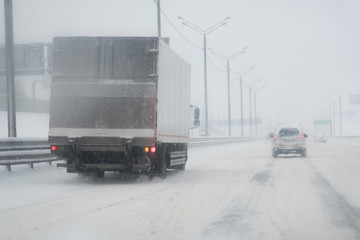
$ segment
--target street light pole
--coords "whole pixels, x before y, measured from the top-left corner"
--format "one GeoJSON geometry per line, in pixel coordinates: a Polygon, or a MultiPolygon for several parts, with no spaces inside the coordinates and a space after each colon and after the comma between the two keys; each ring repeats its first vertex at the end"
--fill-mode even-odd
{"type": "Polygon", "coordinates": [[[342,136],[342,108],[341,104],[342,106],[341,101],[341,95],[339,95],[339,108],[340,114],[339,112],[340,118],[340,136],[342,136]]]}
{"type": "Polygon", "coordinates": [[[250,136],[252,136],[252,102],[251,91],[252,93],[251,89],[251,85],[249,88],[249,99],[250,115],[249,119],[250,123],[250,136]]]}
{"type": "Polygon", "coordinates": [[[212,49],[209,50],[213,51],[211,52],[217,56],[226,60],[227,66],[227,82],[228,100],[228,122],[229,132],[229,136],[231,136],[231,106],[230,87],[230,61],[234,59],[240,55],[244,53],[247,48],[248,47],[244,47],[244,48],[236,52],[232,55],[228,57],[212,49]]]}
{"type": "Polygon", "coordinates": [[[244,134],[244,126],[243,111],[243,97],[242,82],[242,75],[240,75],[240,97],[241,113],[241,135],[243,138],[244,134]]]}
{"type": "MultiPolygon", "coordinates": [[[[341,100],[341,96],[338,92],[334,91],[331,88],[330,91],[334,94],[338,96],[339,100],[339,115],[340,131],[340,136],[342,136],[342,107],[341,100]]],[[[335,110],[334,111],[335,113],[335,110]]]]}
{"type": "Polygon", "coordinates": [[[262,86],[258,88],[255,90],[254,91],[254,104],[255,120],[255,135],[257,138],[257,92],[265,87],[265,85],[262,85],[262,86]]]}
{"type": "Polygon", "coordinates": [[[14,81],[15,83],[14,70],[14,52],[13,47],[14,43],[13,38],[13,19],[12,0],[4,0],[4,6],[5,26],[5,30],[6,52],[6,63],[7,85],[7,95],[8,117],[8,137],[17,137],[16,126],[16,107],[15,100],[16,102],[15,91],[15,86],[14,81]]]}
{"type": "Polygon", "coordinates": [[[230,89],[230,81],[229,64],[229,59],[227,59],[227,80],[228,90],[227,88],[228,92],[228,122],[229,132],[229,136],[231,136],[231,110],[230,89]]]}
{"type": "MultiPolygon", "coordinates": [[[[331,105],[332,103],[333,107],[333,112],[332,110],[333,116],[332,126],[333,130],[333,135],[336,136],[336,123],[335,110],[336,112],[335,107],[335,101],[333,97],[334,96],[332,96],[328,94],[326,95],[327,99],[331,101],[330,104],[331,105]]],[[[329,114],[331,115],[331,110],[329,114]]]]}
{"type": "Polygon", "coordinates": [[[255,123],[255,137],[257,137],[257,111],[256,107],[257,105],[256,100],[257,92],[255,89],[254,94],[254,107],[255,123]]]}
{"type": "Polygon", "coordinates": [[[261,77],[260,79],[259,79],[256,81],[250,84],[249,85],[249,98],[250,114],[250,136],[254,135],[252,133],[252,92],[251,90],[253,85],[254,85],[262,81],[261,77]]]}
{"type": "Polygon", "coordinates": [[[332,100],[333,106],[333,124],[334,132],[334,136],[336,136],[336,126],[335,111],[335,100],[334,99],[332,100]]]}
{"type": "Polygon", "coordinates": [[[213,25],[205,30],[199,27],[198,27],[187,20],[179,16],[178,17],[182,22],[182,24],[186,26],[203,35],[204,43],[204,90],[204,94],[205,102],[204,100],[205,106],[205,135],[209,137],[208,122],[208,104],[207,83],[207,63],[206,58],[207,54],[206,49],[207,49],[206,42],[206,36],[215,30],[227,24],[227,21],[231,18],[229,17],[228,17],[213,25]]]}
{"type": "Polygon", "coordinates": [[[243,109],[243,84],[242,77],[251,71],[255,69],[256,65],[253,65],[253,66],[240,74],[240,97],[241,113],[241,136],[244,136],[244,126],[243,109]]]}
{"type": "Polygon", "coordinates": [[[331,131],[333,131],[333,127],[332,126],[333,122],[331,116],[331,103],[329,103],[329,112],[330,126],[330,136],[333,136],[333,132],[331,131]]]}
{"type": "Polygon", "coordinates": [[[207,47],[206,34],[204,34],[203,37],[204,41],[203,46],[204,44],[204,94],[205,100],[204,98],[205,106],[205,136],[209,136],[208,121],[208,100],[207,83],[207,47]]]}

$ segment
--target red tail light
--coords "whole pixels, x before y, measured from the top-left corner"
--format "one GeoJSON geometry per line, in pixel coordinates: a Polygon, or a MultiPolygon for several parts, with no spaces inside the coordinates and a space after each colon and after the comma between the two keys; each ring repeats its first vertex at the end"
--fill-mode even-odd
{"type": "Polygon", "coordinates": [[[304,134],[301,134],[301,138],[304,138],[304,134]]]}
{"type": "Polygon", "coordinates": [[[151,147],[150,150],[151,153],[155,153],[156,151],[156,147],[151,147]]]}
{"type": "Polygon", "coordinates": [[[275,134],[274,137],[275,140],[277,138],[277,134],[275,134]]]}
{"type": "Polygon", "coordinates": [[[156,147],[145,147],[144,150],[146,153],[151,152],[151,153],[155,153],[156,151],[156,147]]]}
{"type": "Polygon", "coordinates": [[[51,147],[51,151],[56,151],[57,149],[57,147],[53,145],[51,147]]]}

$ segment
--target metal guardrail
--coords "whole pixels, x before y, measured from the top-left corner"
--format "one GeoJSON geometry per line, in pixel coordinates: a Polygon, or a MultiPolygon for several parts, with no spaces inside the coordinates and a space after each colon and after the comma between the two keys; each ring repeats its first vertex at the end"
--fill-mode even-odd
{"type": "MultiPolygon", "coordinates": [[[[35,163],[41,163],[46,162],[51,165],[53,161],[62,161],[65,159],[61,159],[56,156],[52,155],[50,150],[50,146],[47,139],[32,139],[10,138],[0,138],[0,166],[5,166],[8,171],[11,171],[11,165],[21,165],[28,164],[32,169],[35,163]]],[[[204,146],[208,145],[219,144],[224,144],[234,142],[240,142],[257,140],[260,138],[238,137],[200,137],[198,138],[191,138],[189,144],[190,147],[204,146]]]]}
{"type": "Polygon", "coordinates": [[[0,138],[0,153],[4,151],[11,151],[32,150],[38,150],[49,149],[48,139],[34,139],[26,138],[28,139],[8,138],[0,138]]]}
{"type": "Polygon", "coordinates": [[[198,138],[191,138],[189,144],[190,147],[204,146],[208,145],[221,144],[231,143],[240,142],[251,141],[258,140],[261,138],[253,137],[200,137],[198,138]]]}
{"type": "Polygon", "coordinates": [[[61,161],[63,160],[51,154],[50,147],[47,139],[27,139],[9,138],[4,139],[0,139],[0,166],[5,166],[8,171],[11,171],[11,165],[21,165],[28,164],[32,169],[35,163],[39,163],[46,162],[51,165],[53,161],[61,161]]]}

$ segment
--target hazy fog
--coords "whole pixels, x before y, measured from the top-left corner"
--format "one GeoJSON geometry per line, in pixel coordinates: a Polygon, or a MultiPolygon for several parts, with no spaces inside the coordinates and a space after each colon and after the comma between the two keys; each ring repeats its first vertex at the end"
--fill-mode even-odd
{"type": "MultiPolygon", "coordinates": [[[[208,47],[229,56],[245,46],[249,47],[246,52],[230,62],[230,68],[240,73],[256,63],[256,69],[243,77],[244,83],[249,83],[261,78],[266,87],[257,93],[257,115],[265,121],[271,120],[272,124],[288,122],[300,122],[311,132],[313,120],[322,117],[331,100],[323,100],[329,92],[329,87],[342,95],[344,111],[359,110],[359,105],[348,105],[349,94],[360,94],[360,14],[360,2],[356,0],[322,0],[318,1],[304,0],[289,1],[283,0],[268,1],[262,0],[249,0],[245,1],[231,0],[218,1],[212,0],[161,0],[161,8],[172,23],[187,39],[200,48],[187,43],[162,14],[162,37],[170,37],[170,46],[192,65],[192,103],[201,107],[203,113],[204,91],[202,35],[181,24],[177,17],[181,16],[201,28],[206,29],[226,17],[231,16],[228,24],[209,34],[207,38],[208,47]]],[[[13,0],[15,43],[50,42],[54,36],[124,36],[128,35],[143,36],[157,36],[156,5],[153,0],[13,0]]],[[[208,52],[209,119],[227,119],[227,87],[225,67],[225,61],[208,52]]],[[[231,91],[232,119],[240,119],[239,81],[237,75],[231,75],[231,91]]],[[[248,89],[244,87],[244,117],[249,118],[249,102],[248,89]]],[[[4,43],[3,0],[0,9],[0,43],[4,43]]]]}

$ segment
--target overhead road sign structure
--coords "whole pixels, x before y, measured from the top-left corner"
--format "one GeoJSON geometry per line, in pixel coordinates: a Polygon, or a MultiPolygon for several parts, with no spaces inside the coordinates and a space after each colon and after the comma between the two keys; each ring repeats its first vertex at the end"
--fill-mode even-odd
{"type": "Polygon", "coordinates": [[[327,125],[331,124],[331,120],[315,120],[314,123],[314,125],[327,125]]]}

